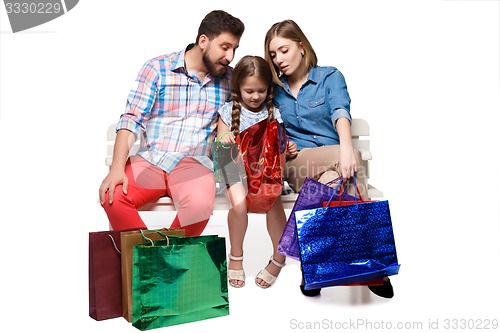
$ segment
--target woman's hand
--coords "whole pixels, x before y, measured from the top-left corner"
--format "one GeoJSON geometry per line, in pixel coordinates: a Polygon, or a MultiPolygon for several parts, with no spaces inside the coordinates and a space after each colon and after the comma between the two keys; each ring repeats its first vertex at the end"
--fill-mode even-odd
{"type": "Polygon", "coordinates": [[[336,129],[339,135],[340,147],[340,157],[338,166],[337,171],[344,179],[348,179],[351,177],[353,177],[358,168],[356,160],[356,154],[353,147],[351,137],[350,121],[345,118],[341,118],[337,120],[336,129]]]}
{"type": "Polygon", "coordinates": [[[287,145],[286,154],[286,158],[287,160],[294,157],[298,154],[298,149],[296,143],[292,141],[288,141],[287,145]]]}
{"type": "Polygon", "coordinates": [[[348,179],[353,176],[357,172],[358,168],[356,160],[356,155],[352,145],[340,143],[340,159],[338,169],[338,171],[344,179],[348,179]]]}

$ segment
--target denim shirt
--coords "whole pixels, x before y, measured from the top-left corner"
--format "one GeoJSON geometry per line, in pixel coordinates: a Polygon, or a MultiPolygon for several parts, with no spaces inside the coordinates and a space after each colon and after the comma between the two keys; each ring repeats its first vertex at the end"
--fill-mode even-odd
{"type": "Polygon", "coordinates": [[[299,149],[339,144],[339,137],[335,127],[336,121],[340,118],[346,118],[351,122],[350,107],[350,99],[344,77],[340,71],[334,67],[317,66],[310,69],[308,78],[300,89],[296,99],[292,94],[285,75],[281,75],[280,79],[284,86],[275,86],[275,94],[274,101],[280,112],[287,133],[292,141],[296,143],[299,149]]]}

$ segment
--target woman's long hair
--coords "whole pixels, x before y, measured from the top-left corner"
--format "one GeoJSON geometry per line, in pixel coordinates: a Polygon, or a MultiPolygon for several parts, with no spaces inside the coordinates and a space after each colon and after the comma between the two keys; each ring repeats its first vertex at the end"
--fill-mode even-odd
{"type": "Polygon", "coordinates": [[[264,49],[265,58],[272,70],[273,80],[276,84],[281,86],[283,85],[279,78],[281,73],[279,68],[274,63],[271,57],[269,47],[271,40],[275,37],[279,37],[288,39],[298,44],[302,45],[304,51],[303,62],[304,70],[307,71],[316,66],[318,61],[315,51],[307,38],[299,26],[292,20],[284,20],[273,25],[266,34],[264,49]]]}

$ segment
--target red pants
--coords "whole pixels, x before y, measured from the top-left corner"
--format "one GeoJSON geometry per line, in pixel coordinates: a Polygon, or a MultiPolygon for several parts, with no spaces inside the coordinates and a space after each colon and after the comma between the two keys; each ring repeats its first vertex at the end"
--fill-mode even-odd
{"type": "Polygon", "coordinates": [[[187,236],[196,236],[202,233],[213,211],[215,192],[215,183],[213,172],[201,164],[193,158],[183,158],[169,174],[139,156],[135,155],[130,157],[126,165],[125,171],[129,179],[128,194],[123,194],[122,185],[118,185],[115,190],[113,203],[109,204],[107,195],[102,205],[107,215],[112,228],[116,230],[132,228],[147,228],[140,216],[137,209],[148,203],[153,202],[166,195],[170,196],[176,204],[177,214],[170,228],[184,228],[187,236]]]}

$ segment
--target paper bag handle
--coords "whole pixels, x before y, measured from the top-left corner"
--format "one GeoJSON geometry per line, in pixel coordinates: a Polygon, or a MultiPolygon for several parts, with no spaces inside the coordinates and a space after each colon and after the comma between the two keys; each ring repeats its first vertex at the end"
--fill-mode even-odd
{"type": "Polygon", "coordinates": [[[111,241],[116,252],[121,255],[121,251],[119,250],[113,237],[111,234],[108,234],[109,237],[111,241]]]}
{"type": "Polygon", "coordinates": [[[166,239],[167,244],[165,245],[169,246],[169,239],[168,235],[165,234],[160,231],[156,230],[156,231],[147,230],[143,230],[141,229],[140,231],[143,238],[151,243],[151,246],[154,246],[154,243],[152,239],[148,238],[145,234],[145,232],[155,232],[165,237],[166,239]]]}

